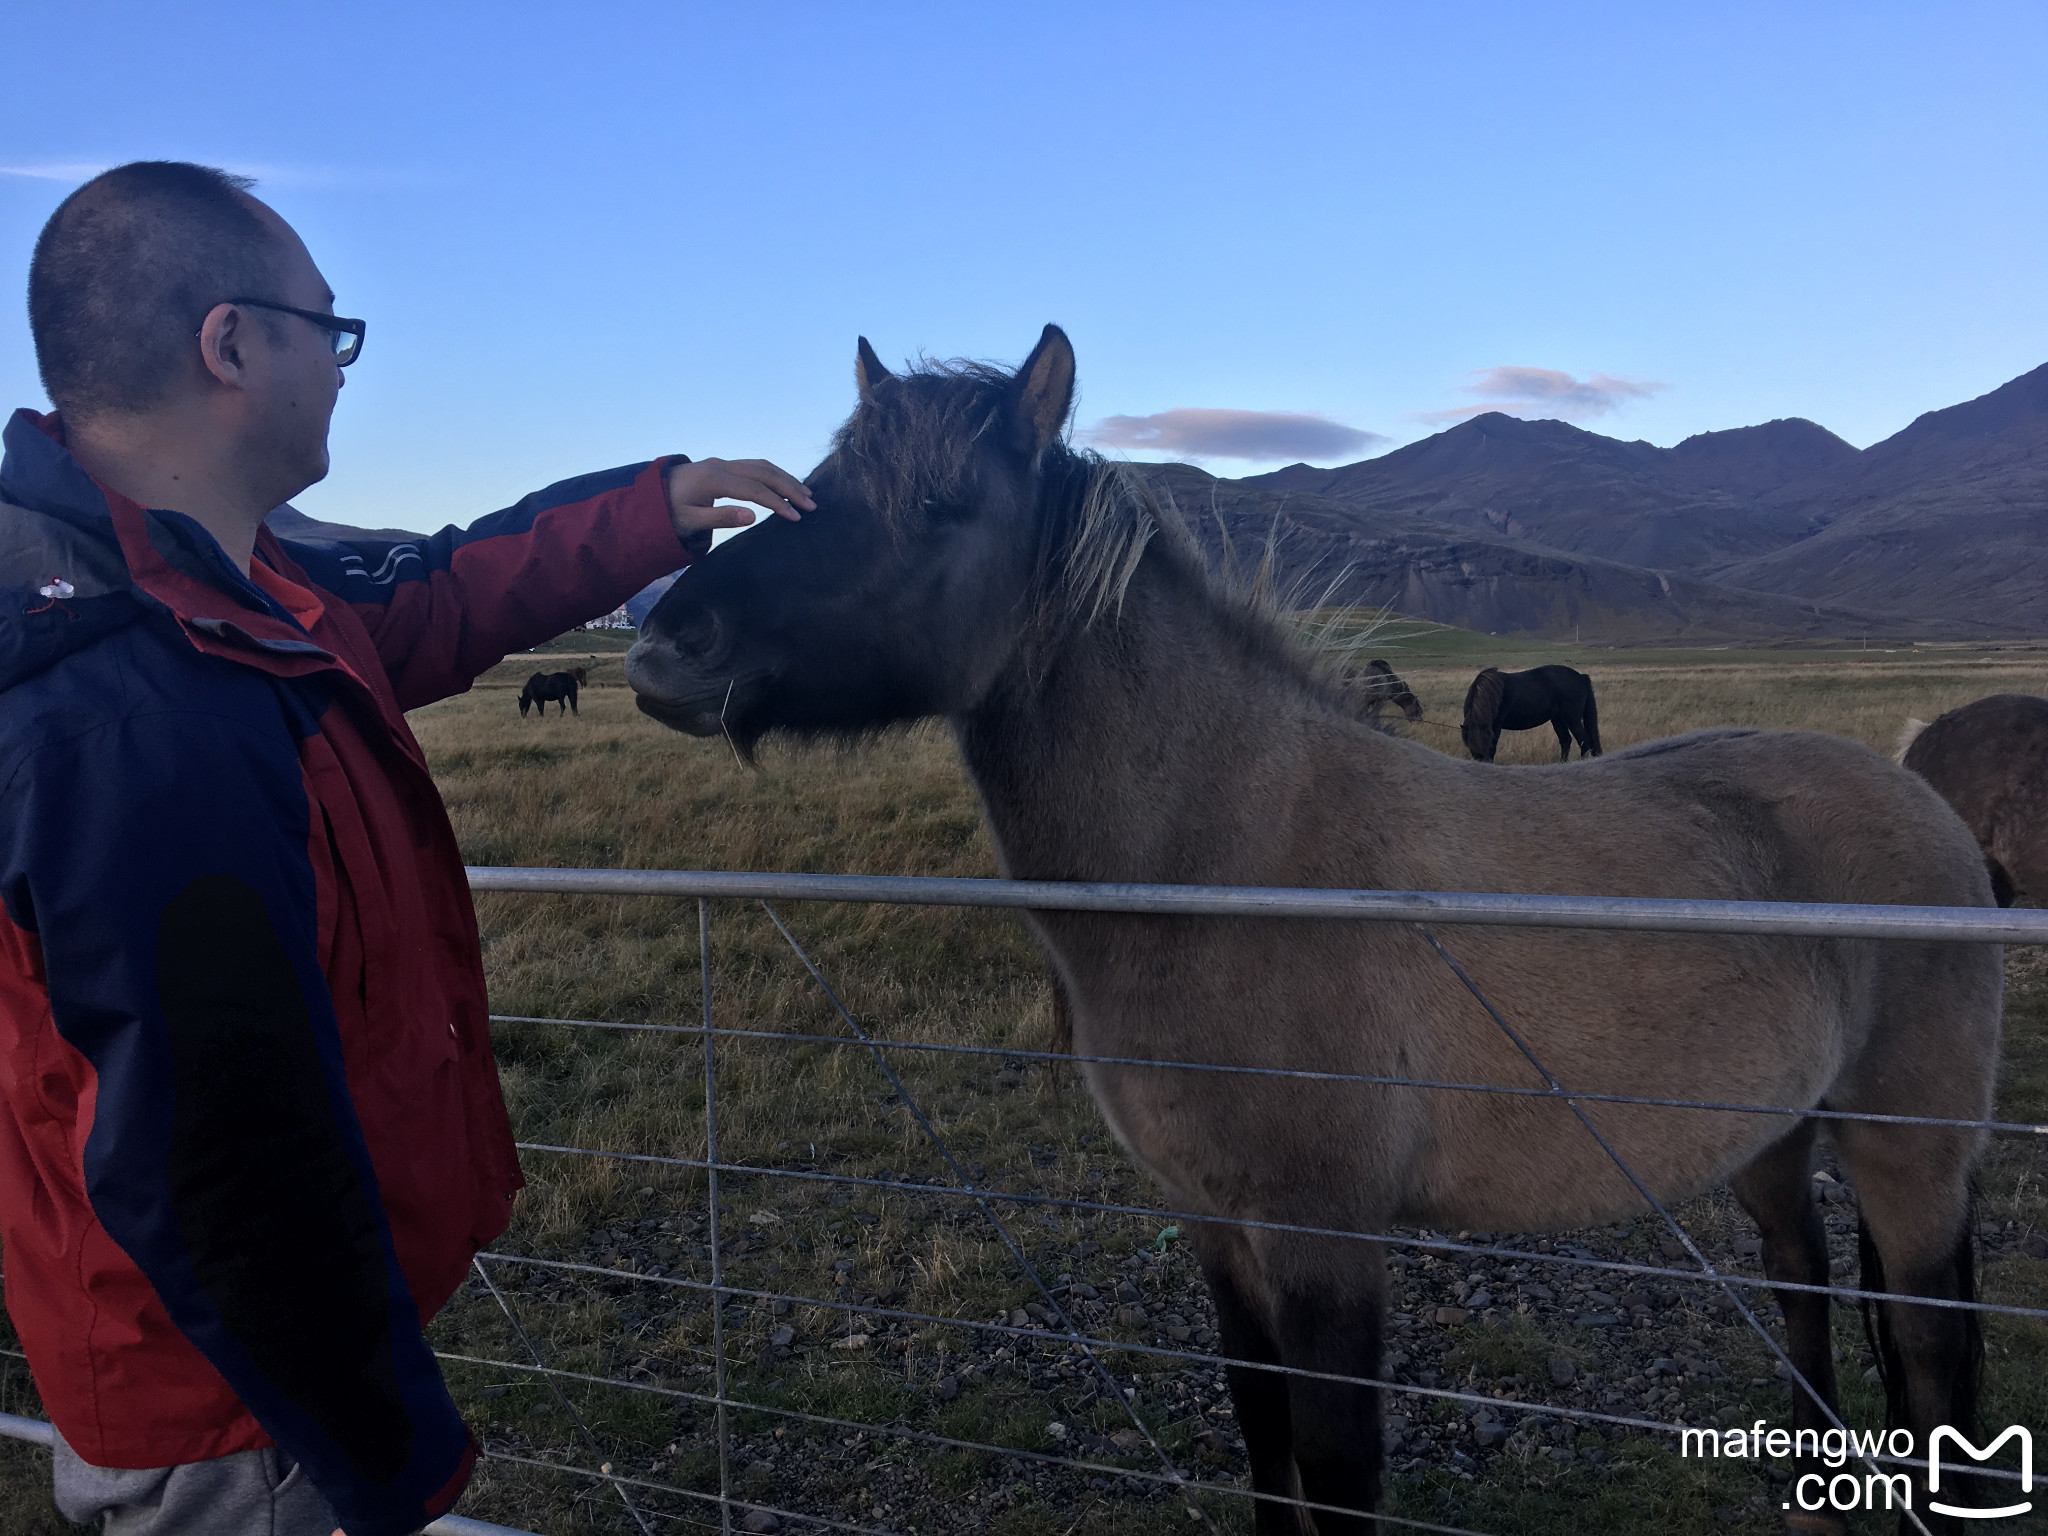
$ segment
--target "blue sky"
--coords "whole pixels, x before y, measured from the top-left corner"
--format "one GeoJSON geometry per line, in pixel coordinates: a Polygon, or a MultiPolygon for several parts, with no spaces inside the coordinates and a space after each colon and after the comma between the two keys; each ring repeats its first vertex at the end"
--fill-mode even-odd
{"type": "MultiPolygon", "coordinates": [[[[370,333],[336,417],[334,473],[299,505],[337,521],[427,527],[470,518],[556,477],[665,452],[770,456],[806,471],[851,403],[854,337],[866,333],[883,355],[1021,357],[1047,319],[1067,327],[1081,360],[1081,426],[1134,417],[1112,440],[1260,446],[1263,418],[1156,416],[1187,411],[1308,414],[1398,443],[1436,429],[1460,409],[1505,403],[1651,442],[1798,414],[1863,445],[2048,360],[2048,9],[2038,5],[909,5],[106,5],[75,2],[9,12],[9,85],[0,105],[0,264],[21,284],[35,231],[83,168],[143,157],[193,158],[254,172],[370,333]]],[[[19,297],[0,317],[0,374],[10,404],[43,404],[19,297]]],[[[1368,439],[1323,433],[1319,463],[1362,457],[1368,439]]],[[[1272,465],[1211,457],[1223,474],[1272,465]]]]}

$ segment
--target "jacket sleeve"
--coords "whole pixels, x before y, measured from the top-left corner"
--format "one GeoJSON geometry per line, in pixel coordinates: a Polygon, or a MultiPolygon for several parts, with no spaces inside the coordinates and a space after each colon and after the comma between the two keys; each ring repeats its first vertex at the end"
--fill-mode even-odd
{"type": "Polygon", "coordinates": [[[347,1081],[331,997],[318,962],[317,888],[308,846],[311,813],[290,733],[277,731],[274,701],[268,731],[229,712],[140,711],[40,749],[0,792],[0,890],[10,919],[40,943],[55,1030],[91,1067],[72,1140],[84,1188],[98,1220],[147,1278],[171,1318],[328,1499],[349,1536],[403,1536],[445,1511],[466,1484],[477,1450],[446,1390],[397,1259],[347,1081]]]}
{"type": "Polygon", "coordinates": [[[514,651],[528,649],[616,607],[659,577],[675,571],[709,548],[709,533],[679,542],[670,521],[665,480],[667,468],[688,460],[673,456],[559,482],[463,529],[451,527],[412,543],[286,543],[291,555],[314,581],[348,601],[371,635],[402,709],[410,709],[468,689],[476,677],[514,651]]]}

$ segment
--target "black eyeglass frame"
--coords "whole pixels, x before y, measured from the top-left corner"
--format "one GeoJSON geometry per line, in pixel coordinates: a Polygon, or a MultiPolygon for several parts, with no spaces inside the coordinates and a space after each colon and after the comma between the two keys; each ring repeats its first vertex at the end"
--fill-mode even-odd
{"type": "Polygon", "coordinates": [[[271,301],[248,298],[230,298],[225,303],[265,308],[303,318],[334,335],[350,335],[354,342],[345,352],[335,351],[334,358],[337,367],[347,367],[360,356],[365,337],[366,323],[360,319],[349,319],[303,309],[271,301]]]}

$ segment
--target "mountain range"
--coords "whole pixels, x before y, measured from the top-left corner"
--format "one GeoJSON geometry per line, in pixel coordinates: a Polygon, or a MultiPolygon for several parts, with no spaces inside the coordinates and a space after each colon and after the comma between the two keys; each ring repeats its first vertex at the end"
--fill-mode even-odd
{"type": "Polygon", "coordinates": [[[1158,491],[1173,498],[1214,552],[1227,540],[1239,560],[1256,560],[1270,543],[1289,588],[1330,601],[1361,602],[1479,631],[1530,633],[1622,644],[1659,640],[2020,637],[2048,634],[2048,364],[1975,400],[1926,414],[1892,437],[1861,451],[1815,423],[1795,418],[1691,437],[1671,448],[1609,438],[1565,423],[1487,413],[1373,459],[1328,470],[1303,464],[1240,479],[1220,479],[1185,464],[1135,466],[1158,491]]]}

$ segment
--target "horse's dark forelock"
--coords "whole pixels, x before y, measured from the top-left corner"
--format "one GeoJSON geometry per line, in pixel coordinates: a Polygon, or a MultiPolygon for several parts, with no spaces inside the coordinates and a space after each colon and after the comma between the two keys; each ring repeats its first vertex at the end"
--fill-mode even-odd
{"type": "Polygon", "coordinates": [[[974,490],[976,448],[983,436],[996,426],[1016,377],[1014,372],[989,363],[955,360],[921,362],[916,368],[881,381],[864,399],[835,436],[832,455],[851,492],[867,504],[893,532],[903,533],[931,504],[964,499],[974,490]]]}

